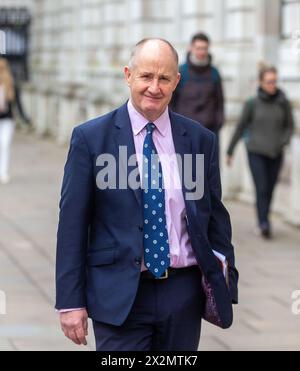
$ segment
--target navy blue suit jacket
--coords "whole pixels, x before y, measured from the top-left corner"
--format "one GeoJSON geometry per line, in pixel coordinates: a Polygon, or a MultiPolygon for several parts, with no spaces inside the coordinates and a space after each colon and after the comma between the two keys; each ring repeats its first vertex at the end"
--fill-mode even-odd
{"type": "MultiPolygon", "coordinates": [[[[95,162],[100,154],[107,153],[118,159],[120,146],[127,146],[128,157],[135,154],[134,139],[126,103],[117,110],[76,127],[73,132],[64,175],[60,205],[60,214],[57,241],[56,290],[56,309],[64,309],[86,307],[90,317],[97,321],[115,325],[123,324],[133,304],[138,289],[143,251],[143,231],[142,190],[114,189],[99,190],[96,184],[96,178],[100,169],[95,162]]],[[[232,324],[232,303],[237,303],[237,289],[238,273],[235,267],[234,251],[231,242],[231,227],[229,215],[221,201],[221,186],[215,135],[203,127],[198,123],[169,111],[175,148],[178,154],[205,154],[204,183],[204,195],[201,200],[191,201],[185,200],[188,220],[188,231],[199,266],[214,290],[217,306],[224,323],[232,324]],[[212,250],[218,250],[227,257],[229,263],[230,281],[229,290],[212,250]]],[[[188,191],[183,184],[183,194],[188,191]]]]}

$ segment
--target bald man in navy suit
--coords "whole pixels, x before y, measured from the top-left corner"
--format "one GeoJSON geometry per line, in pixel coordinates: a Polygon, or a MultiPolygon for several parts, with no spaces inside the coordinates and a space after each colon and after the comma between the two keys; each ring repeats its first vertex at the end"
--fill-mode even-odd
{"type": "Polygon", "coordinates": [[[202,320],[207,299],[202,283],[204,277],[212,289],[216,307],[225,329],[232,324],[232,303],[237,303],[237,289],[238,273],[235,267],[234,251],[231,241],[231,227],[229,215],[221,201],[221,186],[215,135],[198,123],[169,111],[168,105],[180,79],[177,52],[169,42],[159,39],[146,39],[138,43],[133,50],[129,66],[125,67],[125,77],[131,93],[129,101],[119,108],[103,116],[90,121],[74,129],[66,165],[61,195],[57,250],[56,286],[57,290],[56,308],[60,313],[61,326],[66,336],[77,344],[86,344],[88,316],[92,319],[97,351],[149,351],[153,350],[172,351],[197,351],[200,338],[202,320]],[[229,282],[227,283],[213,250],[222,254],[228,262],[229,282]],[[124,174],[131,174],[131,182],[124,188],[124,174]],[[106,165],[112,160],[116,161],[109,167],[116,173],[111,177],[106,165]],[[194,181],[186,183],[190,172],[194,181]],[[198,163],[199,155],[204,161],[198,163]],[[172,161],[176,154],[177,161],[172,161]]]}

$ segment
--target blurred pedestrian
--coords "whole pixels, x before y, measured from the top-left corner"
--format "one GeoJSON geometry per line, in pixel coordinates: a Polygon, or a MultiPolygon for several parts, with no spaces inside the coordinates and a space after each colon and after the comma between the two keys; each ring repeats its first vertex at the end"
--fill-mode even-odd
{"type": "Polygon", "coordinates": [[[259,86],[257,95],[246,102],[238,125],[233,136],[227,153],[228,155],[227,162],[229,166],[232,164],[234,150],[239,140],[244,136],[247,148],[249,163],[255,186],[256,192],[256,200],[259,229],[262,236],[268,239],[272,237],[271,226],[269,214],[271,208],[272,198],[283,162],[283,156],[284,148],[289,142],[292,136],[294,128],[294,120],[291,105],[283,91],[279,89],[277,84],[278,78],[278,74],[275,67],[268,67],[264,66],[259,73],[259,86]]]}
{"type": "Polygon", "coordinates": [[[205,33],[198,33],[192,37],[189,51],[186,63],[180,66],[181,80],[173,96],[171,103],[171,108],[176,112],[199,122],[217,135],[217,139],[219,139],[219,132],[224,122],[224,102],[222,80],[218,69],[212,65],[212,56],[209,52],[210,44],[210,39],[205,33]]]}
{"type": "Polygon", "coordinates": [[[10,154],[11,145],[15,126],[14,116],[14,112],[18,113],[23,121],[29,124],[30,122],[24,114],[19,95],[19,91],[14,82],[8,61],[4,58],[0,57],[0,183],[5,184],[9,182],[10,178],[9,170],[10,154]]]}

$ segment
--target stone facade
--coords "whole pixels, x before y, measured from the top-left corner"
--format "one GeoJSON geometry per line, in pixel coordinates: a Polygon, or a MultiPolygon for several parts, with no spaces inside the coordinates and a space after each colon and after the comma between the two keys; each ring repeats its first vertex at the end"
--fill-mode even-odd
{"type": "MultiPolygon", "coordinates": [[[[215,63],[220,69],[225,80],[227,124],[221,133],[224,152],[239,115],[244,99],[255,92],[258,62],[265,61],[276,64],[279,68],[281,84],[294,104],[297,124],[297,130],[287,154],[286,164],[274,206],[285,218],[294,224],[300,225],[300,41],[300,0],[87,0],[33,0],[32,4],[31,81],[26,87],[25,100],[39,134],[51,133],[60,143],[68,142],[73,126],[77,124],[104,113],[122,103],[128,95],[127,87],[123,81],[122,68],[128,61],[130,47],[143,37],[156,36],[165,38],[173,42],[184,61],[188,42],[192,34],[201,29],[212,36],[215,63]]],[[[252,182],[248,170],[244,148],[242,143],[238,149],[233,169],[226,168],[222,155],[222,170],[224,197],[253,200],[252,182]]]]}
{"type": "Polygon", "coordinates": [[[1,0],[0,7],[25,7],[29,9],[32,9],[34,0],[1,0]]]}

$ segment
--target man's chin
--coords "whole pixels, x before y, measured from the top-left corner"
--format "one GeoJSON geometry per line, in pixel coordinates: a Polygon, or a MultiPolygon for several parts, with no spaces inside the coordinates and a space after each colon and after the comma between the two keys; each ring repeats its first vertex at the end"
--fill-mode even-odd
{"type": "Polygon", "coordinates": [[[164,110],[164,109],[161,104],[157,105],[159,104],[154,105],[156,104],[150,105],[148,104],[143,107],[143,111],[147,113],[149,115],[155,116],[161,114],[164,110]]]}
{"type": "Polygon", "coordinates": [[[163,101],[161,100],[148,99],[143,105],[144,110],[151,111],[160,111],[162,110],[164,105],[163,106],[163,101]]]}

